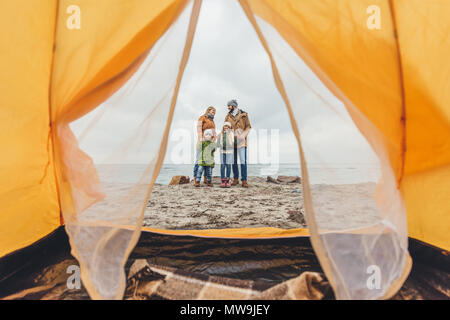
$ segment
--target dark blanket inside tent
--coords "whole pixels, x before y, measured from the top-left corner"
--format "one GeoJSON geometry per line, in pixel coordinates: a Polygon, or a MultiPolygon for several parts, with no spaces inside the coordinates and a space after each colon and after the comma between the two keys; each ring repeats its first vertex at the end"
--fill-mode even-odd
{"type": "MultiPolygon", "coordinates": [[[[124,299],[323,299],[334,299],[333,293],[312,248],[308,237],[302,237],[278,239],[221,239],[163,235],[143,232],[137,245],[126,264],[127,284],[124,299]]],[[[90,299],[84,287],[78,290],[67,289],[67,267],[79,264],[71,255],[66,232],[62,227],[51,235],[32,246],[0,260],[0,298],[17,299],[90,299]]],[[[427,246],[414,240],[410,240],[410,252],[413,259],[413,268],[406,282],[393,299],[450,299],[449,254],[427,246]]]]}

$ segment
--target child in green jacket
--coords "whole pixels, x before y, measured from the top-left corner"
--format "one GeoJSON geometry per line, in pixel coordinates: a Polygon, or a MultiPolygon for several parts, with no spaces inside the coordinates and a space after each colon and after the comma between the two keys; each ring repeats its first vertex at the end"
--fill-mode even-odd
{"type": "Polygon", "coordinates": [[[201,150],[198,159],[198,163],[199,169],[195,178],[195,182],[194,186],[199,188],[202,174],[203,174],[203,171],[207,181],[207,186],[211,187],[213,186],[211,182],[212,178],[212,170],[214,166],[214,153],[217,147],[216,143],[212,141],[213,136],[213,132],[210,128],[204,131],[204,139],[201,143],[201,150]]]}

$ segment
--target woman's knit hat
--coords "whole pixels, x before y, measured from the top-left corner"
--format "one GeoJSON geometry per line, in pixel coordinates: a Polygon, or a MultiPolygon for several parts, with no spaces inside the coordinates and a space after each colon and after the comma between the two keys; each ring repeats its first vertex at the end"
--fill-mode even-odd
{"type": "Polygon", "coordinates": [[[230,122],[224,122],[223,126],[222,127],[222,128],[226,126],[228,126],[231,130],[232,127],[230,122]]]}

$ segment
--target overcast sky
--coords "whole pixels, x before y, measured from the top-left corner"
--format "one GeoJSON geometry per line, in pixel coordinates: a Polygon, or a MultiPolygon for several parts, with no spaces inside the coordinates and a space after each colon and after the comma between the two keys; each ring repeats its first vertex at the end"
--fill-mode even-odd
{"type": "MultiPolygon", "coordinates": [[[[204,0],[202,6],[189,60],[182,80],[170,134],[165,163],[172,163],[180,160],[176,157],[181,145],[188,146],[189,155],[193,154],[195,125],[198,118],[211,104],[218,110],[215,119],[216,126],[220,128],[228,111],[226,105],[230,99],[237,99],[240,108],[248,113],[253,128],[250,138],[250,162],[265,162],[260,153],[272,148],[263,138],[266,132],[279,143],[276,146],[277,161],[281,163],[299,163],[298,148],[285,105],[275,86],[269,59],[254,30],[237,1],[221,0],[204,0]],[[252,155],[252,150],[256,151],[258,146],[260,151],[252,155]]],[[[284,47],[280,44],[277,49],[289,53],[296,64],[284,69],[278,62],[280,71],[284,71],[286,87],[295,84],[290,102],[296,101],[295,110],[301,110],[299,121],[305,151],[309,157],[314,156],[321,162],[325,159],[329,163],[367,162],[374,158],[367,143],[360,135],[347,114],[343,106],[323,85],[309,69],[288,46],[284,47]],[[341,115],[328,111],[321,100],[314,94],[310,88],[320,93],[341,115]],[[304,85],[287,70],[294,66],[309,85],[304,85]]],[[[72,127],[78,137],[92,118],[103,109],[107,112],[80,145],[96,162],[101,163],[113,149],[121,150],[118,146],[121,137],[130,137],[133,130],[149,112],[149,106],[155,105],[158,101],[153,101],[149,89],[158,91],[158,84],[172,81],[169,74],[177,74],[177,64],[166,62],[159,65],[155,59],[150,70],[154,78],[140,77],[139,72],[133,78],[140,78],[139,83],[131,90],[127,91],[131,81],[115,95],[94,112],[74,123],[72,127]],[[114,109],[115,102],[126,107],[114,109]],[[122,100],[115,98],[122,95],[122,100]]],[[[160,52],[160,56],[169,55],[171,51],[181,52],[185,42],[179,41],[172,44],[168,41],[166,52],[160,52]]],[[[186,11],[182,17],[179,31],[185,32],[190,12],[186,11]]],[[[129,162],[142,162],[138,159],[129,162]]]]}
{"type": "MultiPolygon", "coordinates": [[[[227,101],[234,99],[238,101],[239,107],[248,113],[253,130],[252,134],[258,134],[261,129],[267,129],[270,135],[270,129],[279,129],[280,147],[279,162],[298,163],[298,151],[297,144],[290,125],[290,121],[282,99],[275,86],[269,59],[254,30],[237,1],[208,0],[203,3],[193,44],[190,57],[180,89],[180,93],[172,126],[172,130],[179,128],[184,128],[192,130],[193,124],[209,105],[215,106],[217,110],[215,121],[217,127],[221,127],[228,110],[226,106],[227,101]]],[[[175,145],[171,142],[169,150],[175,145]]]]}

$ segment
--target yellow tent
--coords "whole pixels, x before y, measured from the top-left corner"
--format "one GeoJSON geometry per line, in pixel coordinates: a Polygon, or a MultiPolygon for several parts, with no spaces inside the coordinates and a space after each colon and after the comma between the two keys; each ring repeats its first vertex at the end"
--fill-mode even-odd
{"type": "MultiPolygon", "coordinates": [[[[450,67],[445,63],[450,55],[449,29],[450,2],[444,0],[306,0],[238,0],[271,59],[275,82],[286,104],[300,149],[307,221],[313,247],[338,298],[384,298],[392,296],[400,287],[408,274],[410,265],[406,242],[407,236],[449,251],[450,201],[450,67]],[[333,232],[322,230],[318,224],[313,195],[309,189],[307,157],[301,145],[308,139],[301,134],[301,110],[291,96],[291,88],[273,52],[282,38],[345,106],[354,123],[378,156],[384,176],[377,189],[376,200],[382,212],[382,223],[370,229],[333,232]],[[354,252],[355,258],[363,264],[370,260],[390,271],[381,292],[364,291],[345,270],[346,251],[354,252]],[[380,20],[380,28],[369,26],[371,18],[380,20]],[[272,36],[266,24],[272,26],[280,37],[272,36]],[[370,241],[373,251],[361,249],[370,241]],[[383,242],[381,235],[388,235],[389,246],[383,242]],[[407,235],[402,226],[407,222],[407,235]]],[[[0,112],[2,153],[0,171],[0,258],[31,245],[65,224],[74,255],[80,262],[84,284],[93,298],[121,298],[124,288],[123,265],[138,239],[143,213],[142,203],[147,200],[164,158],[168,134],[182,75],[188,59],[201,1],[175,0],[56,0],[43,1],[0,1],[1,29],[0,67],[2,107],[0,112]],[[125,205],[117,216],[105,218],[98,210],[87,220],[86,215],[105,195],[92,159],[79,148],[69,124],[93,110],[122,86],[137,72],[160,38],[175,27],[183,31],[178,52],[174,53],[173,63],[176,67],[170,74],[173,83],[147,126],[165,123],[162,131],[152,139],[157,147],[143,176],[150,183],[131,193],[139,198],[139,206],[125,205]],[[106,265],[114,270],[103,276],[106,265]],[[188,19],[178,24],[184,13],[188,19]],[[108,284],[107,277],[117,279],[108,284]]],[[[199,236],[253,238],[301,236],[307,234],[306,230],[283,230],[267,228],[252,230],[185,231],[180,233],[199,236]]]]}

